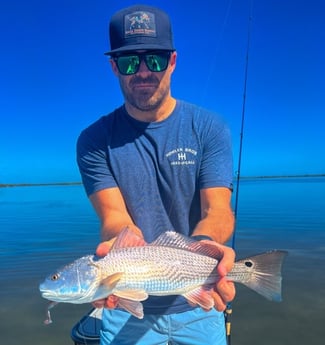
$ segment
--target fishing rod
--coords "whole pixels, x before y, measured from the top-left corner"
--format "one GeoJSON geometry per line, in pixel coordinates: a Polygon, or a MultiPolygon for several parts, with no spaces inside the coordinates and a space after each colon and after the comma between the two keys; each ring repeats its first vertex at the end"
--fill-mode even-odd
{"type": "MultiPolygon", "coordinates": [[[[246,58],[245,65],[244,76],[243,95],[243,99],[241,117],[240,139],[239,146],[239,152],[237,169],[236,178],[235,201],[234,206],[234,216],[237,220],[238,207],[239,195],[239,190],[241,174],[241,167],[243,144],[244,128],[245,122],[246,100],[248,72],[249,54],[250,50],[251,30],[252,18],[253,0],[250,0],[250,10],[248,23],[247,34],[246,58]]],[[[226,333],[226,337],[227,345],[231,345],[231,330],[232,308],[232,304],[233,303],[229,302],[226,309],[224,313],[225,317],[226,333]]],[[[235,249],[236,231],[236,224],[235,227],[232,238],[232,248],[235,249]]]]}

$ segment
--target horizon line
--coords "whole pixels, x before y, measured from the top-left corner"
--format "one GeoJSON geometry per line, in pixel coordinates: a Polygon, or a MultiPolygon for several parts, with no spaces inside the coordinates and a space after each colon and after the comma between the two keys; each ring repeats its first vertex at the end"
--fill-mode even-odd
{"type": "MultiPolygon", "coordinates": [[[[70,182],[61,182],[29,183],[0,183],[0,188],[13,187],[20,187],[41,186],[56,186],[63,185],[61,186],[68,185],[82,185],[82,181],[74,181],[70,182]]],[[[260,179],[281,178],[293,178],[314,177],[325,177],[325,173],[321,173],[323,174],[305,174],[283,175],[269,175],[247,176],[243,176],[239,178],[241,179],[260,179]]],[[[238,180],[238,176],[234,176],[234,181],[238,180]]]]}

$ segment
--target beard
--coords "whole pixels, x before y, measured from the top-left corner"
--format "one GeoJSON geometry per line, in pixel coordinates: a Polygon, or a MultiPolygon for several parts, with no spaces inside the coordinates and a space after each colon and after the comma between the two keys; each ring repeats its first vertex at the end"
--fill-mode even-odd
{"type": "Polygon", "coordinates": [[[170,91],[170,79],[164,80],[164,78],[160,80],[153,74],[145,78],[135,75],[128,81],[120,77],[120,84],[122,92],[126,101],[132,105],[132,106],[141,111],[153,111],[159,108],[168,95],[170,91]],[[150,87],[141,88],[141,85],[150,85],[150,87]]]}

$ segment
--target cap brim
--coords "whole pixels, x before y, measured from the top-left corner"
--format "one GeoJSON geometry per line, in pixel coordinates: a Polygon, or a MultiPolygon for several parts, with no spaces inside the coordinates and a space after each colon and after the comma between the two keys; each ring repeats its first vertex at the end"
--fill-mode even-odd
{"type": "Polygon", "coordinates": [[[127,46],[112,50],[105,53],[103,54],[106,55],[114,55],[119,53],[130,52],[140,50],[157,50],[168,51],[172,51],[176,50],[174,48],[160,45],[156,45],[152,44],[153,45],[143,44],[138,44],[136,45],[127,45],[127,46]]]}

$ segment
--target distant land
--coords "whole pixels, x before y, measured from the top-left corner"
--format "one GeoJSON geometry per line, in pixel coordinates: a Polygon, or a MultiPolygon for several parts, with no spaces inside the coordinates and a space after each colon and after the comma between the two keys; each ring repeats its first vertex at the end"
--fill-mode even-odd
{"type": "Polygon", "coordinates": [[[0,182],[0,188],[9,187],[21,187],[40,186],[59,186],[80,185],[83,183],[81,182],[51,182],[47,183],[15,183],[1,184],[0,182]]]}
{"type": "MultiPolygon", "coordinates": [[[[76,185],[80,185],[83,183],[79,181],[75,182],[60,182],[38,183],[0,183],[0,188],[14,187],[18,187],[45,186],[65,186],[76,185]]],[[[308,178],[317,177],[325,177],[325,173],[323,174],[308,174],[286,175],[276,175],[254,176],[242,176],[241,175],[240,180],[265,179],[286,178],[303,178],[310,177],[308,178]]],[[[234,176],[234,180],[236,180],[239,178],[236,176],[234,176]]]]}

